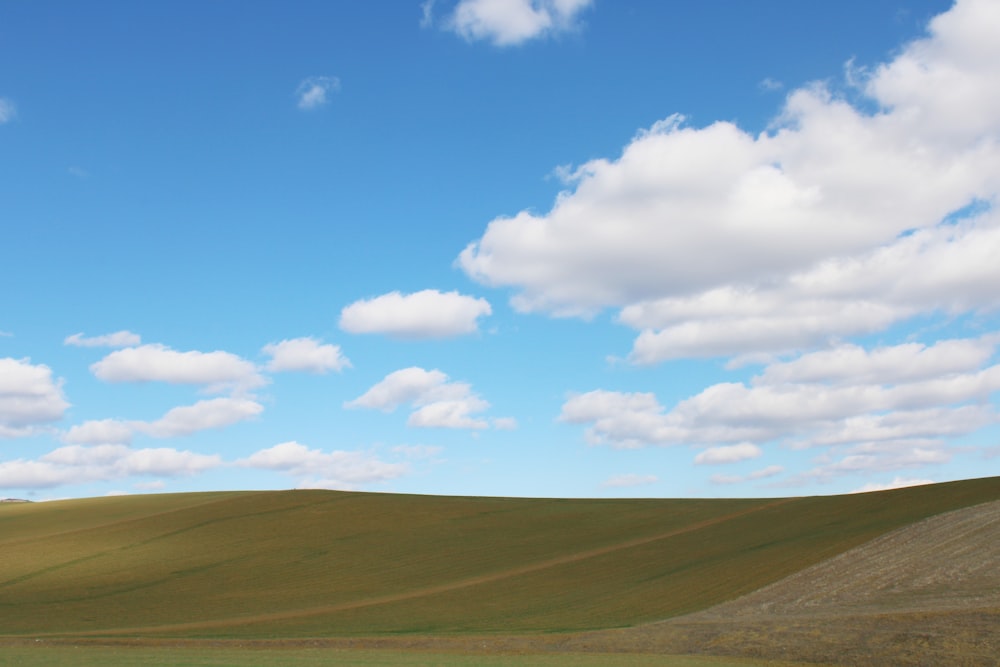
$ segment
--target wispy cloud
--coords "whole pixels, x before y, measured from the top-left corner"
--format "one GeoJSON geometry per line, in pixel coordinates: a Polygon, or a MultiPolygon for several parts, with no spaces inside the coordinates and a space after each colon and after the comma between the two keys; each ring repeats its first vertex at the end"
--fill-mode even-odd
{"type": "Polygon", "coordinates": [[[928,484],[934,484],[933,480],[925,479],[915,479],[899,477],[895,477],[892,481],[885,483],[869,483],[850,492],[851,493],[861,493],[895,489],[928,484]]]}
{"type": "Polygon", "coordinates": [[[300,83],[296,90],[297,105],[300,110],[313,110],[328,104],[330,94],[340,90],[340,81],[338,77],[324,76],[313,76],[307,78],[300,83]]]}
{"type": "Polygon", "coordinates": [[[4,98],[0,98],[0,124],[5,124],[15,118],[17,114],[15,105],[9,100],[4,98]]]}
{"type": "Polygon", "coordinates": [[[774,465],[743,475],[725,475],[719,474],[711,476],[710,481],[714,484],[724,485],[744,483],[750,481],[755,481],[776,476],[784,472],[784,468],[779,465],[774,465]]]}
{"type": "Polygon", "coordinates": [[[83,333],[77,333],[69,336],[64,339],[64,345],[83,347],[108,347],[117,348],[137,346],[141,344],[141,338],[139,335],[126,330],[122,330],[114,333],[90,337],[85,337],[83,333]]]}
{"type": "Polygon", "coordinates": [[[782,82],[769,77],[767,77],[759,82],[758,86],[761,90],[771,92],[780,90],[785,86],[782,82]]]}
{"type": "Polygon", "coordinates": [[[654,475],[644,474],[623,474],[615,475],[602,482],[601,486],[611,488],[622,488],[639,486],[653,484],[658,481],[658,477],[654,475]]]}

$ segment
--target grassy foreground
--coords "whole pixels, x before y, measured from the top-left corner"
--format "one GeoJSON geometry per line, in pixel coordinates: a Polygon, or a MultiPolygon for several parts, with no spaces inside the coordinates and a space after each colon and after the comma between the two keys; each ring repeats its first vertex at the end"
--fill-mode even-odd
{"type": "Polygon", "coordinates": [[[795,663],[745,660],[731,658],[608,654],[494,655],[468,655],[415,651],[364,650],[316,648],[309,649],[171,648],[127,648],[63,646],[55,647],[0,647],[0,665],[24,667],[132,667],[137,664],[146,667],[316,667],[341,666],[372,667],[795,667],[795,663]]]}
{"type": "Polygon", "coordinates": [[[465,498],[315,491],[249,492],[136,496],[0,506],[0,636],[258,638],[556,633],[635,625],[700,610],[746,593],[901,526],[946,511],[1000,498],[1000,477],[866,494],[774,500],[587,500],[465,498]]]}

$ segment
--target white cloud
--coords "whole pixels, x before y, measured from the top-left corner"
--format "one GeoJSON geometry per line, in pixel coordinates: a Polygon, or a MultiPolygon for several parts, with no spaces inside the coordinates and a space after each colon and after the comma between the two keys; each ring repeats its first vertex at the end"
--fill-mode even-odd
{"type": "Polygon", "coordinates": [[[621,474],[613,476],[602,482],[601,486],[614,488],[631,487],[653,484],[658,481],[658,477],[654,475],[628,474],[621,474]]]}
{"type": "Polygon", "coordinates": [[[87,445],[110,444],[128,444],[132,441],[133,428],[127,423],[120,420],[110,419],[88,421],[72,427],[60,438],[67,444],[82,444],[87,445]]]}
{"type": "Polygon", "coordinates": [[[913,438],[892,441],[864,442],[845,448],[836,448],[837,456],[824,455],[817,458],[818,465],[812,469],[789,478],[786,483],[789,487],[816,482],[825,483],[837,477],[877,474],[944,464],[951,460],[952,453],[943,441],[925,438],[913,438]]]}
{"type": "Polygon", "coordinates": [[[974,339],[941,340],[930,346],[910,343],[867,350],[851,345],[801,355],[792,360],[773,362],[747,383],[727,382],[714,384],[666,409],[652,393],[626,393],[597,390],[569,397],[563,405],[560,421],[586,425],[585,438],[590,444],[608,444],[617,448],[686,444],[711,446],[694,460],[698,463],[720,463],[758,457],[762,451],[751,442],[775,442],[798,449],[823,447],[835,449],[842,458],[825,462],[808,475],[816,479],[862,471],[888,471],[946,461],[951,457],[944,442],[1000,422],[1000,416],[990,400],[1000,389],[1000,364],[990,365],[998,342],[996,335],[974,339]]]}
{"type": "Polygon", "coordinates": [[[340,90],[340,82],[337,77],[323,76],[311,76],[301,82],[296,90],[297,104],[298,108],[304,110],[310,110],[318,108],[327,104],[329,94],[340,90]]]}
{"type": "Polygon", "coordinates": [[[159,344],[149,344],[115,351],[90,366],[90,370],[97,378],[109,382],[140,382],[157,381],[178,384],[205,385],[210,392],[228,389],[249,389],[265,383],[253,363],[225,351],[203,352],[197,351],[179,352],[159,344]]]}
{"type": "Polygon", "coordinates": [[[433,428],[484,429],[489,428],[489,421],[471,416],[488,408],[490,404],[474,395],[470,395],[456,400],[435,401],[419,407],[411,413],[407,421],[407,425],[416,427],[433,428]]]}
{"type": "Polygon", "coordinates": [[[640,364],[691,356],[723,356],[803,350],[842,337],[873,332],[920,313],[959,313],[999,307],[1000,215],[990,207],[1000,196],[1000,54],[992,38],[1000,28],[995,2],[962,0],[931,24],[929,38],[910,43],[888,64],[849,74],[865,99],[855,107],[819,83],[793,91],[769,131],[755,136],[725,121],[694,129],[674,115],[638,134],[617,159],[595,159],[570,172],[569,189],[558,196],[548,213],[523,212],[491,221],[481,238],[463,250],[457,262],[468,275],[486,285],[516,287],[515,308],[559,315],[587,315],[606,307],[620,308],[619,321],[640,331],[630,358],[640,364]]]}
{"type": "Polygon", "coordinates": [[[354,489],[359,485],[392,480],[408,472],[407,464],[385,462],[366,452],[336,450],[329,452],[310,448],[291,440],[257,452],[238,463],[243,466],[284,472],[296,478],[300,488],[321,488],[354,489]]]}
{"type": "Polygon", "coordinates": [[[723,475],[719,474],[711,476],[710,481],[714,484],[736,484],[764,479],[776,476],[784,472],[784,467],[777,465],[773,465],[744,475],[723,475]]]}
{"type": "Polygon", "coordinates": [[[833,382],[838,384],[887,383],[911,382],[976,371],[993,356],[998,340],[996,335],[972,339],[947,339],[938,341],[930,346],[915,342],[891,346],[884,346],[869,350],[857,345],[847,344],[801,356],[792,361],[770,364],[757,380],[756,384],[771,384],[811,382],[833,382]]]}
{"type": "Polygon", "coordinates": [[[934,480],[922,479],[913,479],[900,477],[896,476],[891,482],[885,483],[869,483],[850,492],[851,493],[861,493],[888,490],[929,484],[933,484],[934,480]]]}
{"type": "Polygon", "coordinates": [[[134,450],[124,445],[108,444],[93,446],[70,445],[56,449],[36,460],[19,459],[11,461],[0,462],[0,487],[19,488],[41,488],[86,482],[119,479],[134,475],[173,476],[190,475],[222,465],[219,455],[206,455],[166,448],[134,450]]]}
{"type": "Polygon", "coordinates": [[[171,409],[161,419],[151,422],[130,422],[130,426],[136,430],[157,438],[168,438],[188,435],[204,430],[224,427],[253,418],[260,414],[264,409],[262,405],[250,399],[230,397],[222,397],[213,399],[200,401],[190,406],[184,406],[171,409]]]}
{"type": "Polygon", "coordinates": [[[758,458],[764,453],[758,446],[751,443],[741,443],[736,445],[712,447],[698,454],[694,459],[695,464],[704,465],[708,465],[732,463],[758,458]]]}
{"type": "Polygon", "coordinates": [[[0,358],[0,438],[27,436],[34,432],[38,426],[61,420],[68,405],[62,389],[62,379],[54,380],[50,367],[40,364],[32,365],[29,358],[17,359],[9,358],[0,358]]]}
{"type": "Polygon", "coordinates": [[[169,438],[186,436],[204,430],[224,427],[256,417],[264,410],[263,406],[252,399],[236,397],[222,397],[201,401],[189,406],[181,406],[169,410],[160,419],[152,421],[108,419],[88,421],[70,428],[61,438],[64,443],[80,445],[129,445],[135,433],[140,433],[157,438],[169,438]]]}
{"type": "Polygon", "coordinates": [[[421,12],[420,28],[427,28],[433,25],[434,20],[433,15],[435,0],[425,0],[420,4],[421,12]]]}
{"type": "MultiPolygon", "coordinates": [[[[408,426],[448,428],[485,429],[491,425],[487,419],[473,416],[489,408],[489,403],[474,393],[469,384],[460,382],[449,382],[447,375],[437,369],[429,371],[418,367],[411,367],[392,372],[361,396],[344,404],[348,408],[367,408],[391,412],[402,405],[409,404],[413,409],[407,421],[408,426]]],[[[510,418],[501,418],[493,423],[498,428],[509,428],[512,424],[510,418]]]]}
{"type": "Polygon", "coordinates": [[[84,337],[84,333],[76,333],[64,339],[64,344],[67,345],[83,347],[110,347],[114,348],[131,347],[137,346],[141,344],[141,337],[138,335],[126,330],[122,330],[114,333],[91,337],[84,337]]]}
{"type": "Polygon", "coordinates": [[[767,77],[762,80],[758,84],[761,90],[769,92],[779,91],[785,86],[781,81],[768,77],[767,77]]]}
{"type": "Polygon", "coordinates": [[[377,409],[387,412],[391,412],[401,405],[408,403],[424,403],[467,395],[470,390],[468,385],[447,382],[448,376],[439,370],[428,371],[418,367],[409,367],[391,373],[361,396],[345,404],[349,408],[362,408],[377,409]]]}
{"type": "Polygon", "coordinates": [[[320,374],[330,371],[339,371],[346,367],[350,367],[350,361],[342,355],[340,346],[329,344],[322,344],[309,336],[304,338],[288,339],[266,345],[263,349],[264,353],[272,357],[271,361],[267,364],[266,369],[272,372],[301,371],[320,374]]]}
{"type": "MultiPolygon", "coordinates": [[[[498,46],[510,46],[520,44],[532,39],[573,29],[581,13],[592,4],[592,0],[460,0],[454,10],[445,20],[445,26],[468,41],[483,40],[489,41],[498,46]]],[[[432,4],[424,3],[424,23],[429,25],[432,4]]]]}
{"type": "Polygon", "coordinates": [[[15,105],[11,101],[4,98],[0,98],[0,124],[4,124],[12,120],[17,114],[15,105]]]}
{"type": "Polygon", "coordinates": [[[355,301],[341,311],[340,326],[343,330],[353,333],[383,333],[395,337],[407,339],[442,338],[474,333],[478,330],[478,318],[490,315],[493,311],[485,299],[462,295],[455,291],[445,293],[429,289],[406,295],[394,291],[371,299],[355,301]]]}

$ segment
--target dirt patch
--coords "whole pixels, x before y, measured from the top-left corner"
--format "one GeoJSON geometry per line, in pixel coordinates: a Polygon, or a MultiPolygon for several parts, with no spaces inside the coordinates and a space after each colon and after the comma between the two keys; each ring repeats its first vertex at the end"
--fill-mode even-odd
{"type": "Polygon", "coordinates": [[[1000,659],[1000,502],[992,502],[931,517],[876,539],[738,599],[695,614],[635,628],[582,634],[568,644],[650,652],[730,655],[856,666],[897,665],[956,665],[997,667],[1000,659]]]}
{"type": "Polygon", "coordinates": [[[715,607],[690,617],[702,619],[729,619],[768,616],[835,615],[898,612],[938,612],[1000,607],[1000,502],[992,502],[932,517],[888,534],[736,600],[715,607]]]}

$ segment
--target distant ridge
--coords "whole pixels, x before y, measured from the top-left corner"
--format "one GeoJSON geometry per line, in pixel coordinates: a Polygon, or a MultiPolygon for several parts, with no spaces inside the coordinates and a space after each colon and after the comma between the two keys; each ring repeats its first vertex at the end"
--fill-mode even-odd
{"type": "Polygon", "coordinates": [[[24,499],[12,498],[4,498],[0,499],[0,503],[30,503],[34,501],[24,499]]]}

